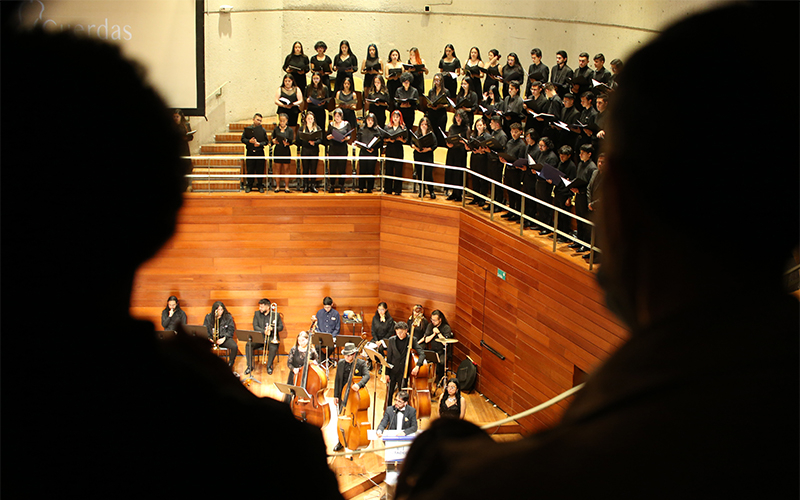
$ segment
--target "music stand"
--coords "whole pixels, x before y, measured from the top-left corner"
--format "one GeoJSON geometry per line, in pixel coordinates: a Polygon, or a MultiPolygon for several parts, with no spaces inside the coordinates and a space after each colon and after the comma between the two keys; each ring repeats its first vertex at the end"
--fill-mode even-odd
{"type": "Polygon", "coordinates": [[[309,402],[313,399],[304,387],[291,385],[278,382],[273,383],[279,391],[284,394],[290,396],[294,398],[299,398],[298,401],[309,402]]]}
{"type": "MultiPolygon", "coordinates": [[[[266,343],[265,333],[251,330],[241,330],[237,329],[235,331],[235,335],[238,341],[239,340],[247,343],[247,347],[252,356],[254,354],[253,343],[264,343],[265,356],[268,347],[266,343]]],[[[253,376],[253,370],[251,367],[251,372],[245,378],[241,380],[243,384],[249,380],[252,380],[260,384],[262,382],[253,376]]]]}
{"type": "MultiPolygon", "coordinates": [[[[334,339],[332,334],[328,333],[318,332],[312,332],[310,339],[310,345],[317,345],[317,340],[319,347],[319,353],[321,354],[322,347],[325,347],[326,349],[335,347],[334,339]]],[[[326,376],[329,370],[330,364],[330,356],[326,356],[326,359],[320,364],[326,371],[326,376]]]]}
{"type": "Polygon", "coordinates": [[[187,334],[194,337],[198,337],[208,339],[210,339],[206,325],[182,325],[182,327],[187,334]]]}
{"type": "MultiPolygon", "coordinates": [[[[384,366],[389,369],[393,368],[393,365],[389,364],[385,359],[383,355],[376,351],[370,348],[365,348],[364,350],[372,361],[374,366],[376,367],[376,372],[379,365],[384,366]]],[[[376,403],[377,399],[377,381],[379,373],[376,373],[376,376],[374,377],[373,400],[373,427],[375,424],[375,413],[377,405],[376,403]]]]}
{"type": "Polygon", "coordinates": [[[404,460],[406,455],[415,436],[414,434],[409,435],[391,436],[383,434],[382,438],[385,446],[404,444],[409,445],[398,448],[388,449],[384,451],[384,459],[386,467],[386,477],[384,481],[387,485],[387,499],[390,495],[393,499],[399,473],[398,467],[404,460]]]}
{"type": "Polygon", "coordinates": [[[444,361],[445,369],[444,374],[441,380],[437,383],[437,387],[442,383],[444,388],[445,386],[447,380],[448,372],[453,373],[449,368],[447,364],[447,349],[449,344],[452,344],[460,342],[456,339],[450,338],[451,339],[444,338],[440,333],[438,337],[434,340],[443,344],[444,346],[444,355],[445,363],[444,361]]]}

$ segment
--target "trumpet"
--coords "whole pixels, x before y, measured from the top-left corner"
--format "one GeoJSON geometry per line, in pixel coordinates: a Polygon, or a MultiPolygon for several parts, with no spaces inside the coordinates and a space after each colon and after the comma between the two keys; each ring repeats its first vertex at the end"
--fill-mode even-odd
{"type": "Polygon", "coordinates": [[[212,334],[213,350],[216,351],[220,349],[218,343],[220,331],[219,330],[219,317],[217,317],[215,312],[215,325],[212,330],[212,334]]]}

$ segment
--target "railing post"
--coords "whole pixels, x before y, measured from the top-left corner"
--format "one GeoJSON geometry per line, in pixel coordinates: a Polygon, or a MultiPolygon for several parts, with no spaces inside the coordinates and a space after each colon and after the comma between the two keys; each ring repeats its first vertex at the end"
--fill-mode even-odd
{"type": "Polygon", "coordinates": [[[490,201],[489,199],[490,207],[490,220],[494,221],[494,202],[496,185],[495,182],[491,182],[490,197],[490,201]]]}
{"type": "Polygon", "coordinates": [[[466,208],[466,193],[467,177],[466,166],[464,171],[463,169],[462,172],[462,197],[461,195],[462,201],[462,208],[466,208]]]}
{"type": "Polygon", "coordinates": [[[425,177],[425,173],[426,165],[422,164],[421,163],[420,176],[419,191],[419,195],[420,199],[424,199],[425,189],[425,185],[424,181],[425,177]]]}
{"type": "Polygon", "coordinates": [[[557,250],[558,226],[558,221],[559,213],[557,210],[553,209],[554,216],[553,219],[553,250],[554,254],[557,250]]]}
{"type": "Polygon", "coordinates": [[[526,198],[525,196],[521,196],[520,213],[520,236],[523,236],[524,234],[525,218],[524,213],[525,215],[525,206],[526,198]]]}
{"type": "Polygon", "coordinates": [[[595,235],[596,226],[592,225],[591,228],[590,242],[589,265],[589,270],[593,270],[594,258],[595,235]]]}

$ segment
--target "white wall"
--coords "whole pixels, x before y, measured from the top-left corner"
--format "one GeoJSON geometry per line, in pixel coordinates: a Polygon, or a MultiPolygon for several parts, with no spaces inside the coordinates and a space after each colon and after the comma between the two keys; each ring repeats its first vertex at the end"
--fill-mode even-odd
{"type": "Polygon", "coordinates": [[[282,62],[296,40],[301,41],[307,55],[313,55],[313,44],[320,39],[327,43],[329,56],[334,57],[341,39],[347,39],[360,63],[365,56],[367,45],[375,42],[383,59],[396,47],[406,59],[409,47],[418,47],[429,68],[436,69],[445,44],[452,43],[463,63],[471,46],[478,46],[486,60],[489,48],[497,48],[503,56],[516,51],[525,69],[530,63],[529,49],[538,46],[544,53],[543,61],[549,66],[555,65],[555,51],[564,49],[569,53],[569,65],[575,68],[579,52],[604,53],[607,63],[616,56],[624,60],[671,22],[720,2],[716,0],[542,0],[520,1],[453,0],[445,5],[416,0],[355,0],[341,1],[261,0],[206,0],[205,36],[206,50],[206,94],[228,81],[221,96],[207,99],[208,123],[202,118],[192,118],[192,126],[199,131],[192,145],[194,154],[201,144],[212,141],[214,133],[225,130],[229,122],[250,118],[257,111],[267,116],[275,114],[274,93],[280,83],[282,62]],[[219,14],[219,6],[227,4],[235,7],[231,14],[219,14]],[[430,5],[431,13],[423,13],[424,5],[430,5]]]}

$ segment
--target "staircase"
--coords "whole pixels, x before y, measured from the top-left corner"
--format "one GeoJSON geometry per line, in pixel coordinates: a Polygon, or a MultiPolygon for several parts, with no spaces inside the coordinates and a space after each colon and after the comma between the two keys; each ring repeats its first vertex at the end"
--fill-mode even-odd
{"type": "MultiPolygon", "coordinates": [[[[238,155],[242,158],[192,158],[192,174],[205,176],[205,177],[192,177],[191,190],[197,192],[224,192],[239,191],[241,186],[241,179],[220,177],[220,175],[241,175],[244,171],[245,146],[240,139],[245,127],[252,125],[252,119],[228,123],[228,131],[216,134],[214,143],[201,145],[200,155],[207,156],[219,155],[223,156],[238,155]]],[[[269,137],[277,122],[277,116],[264,117],[262,125],[269,137]]]]}

